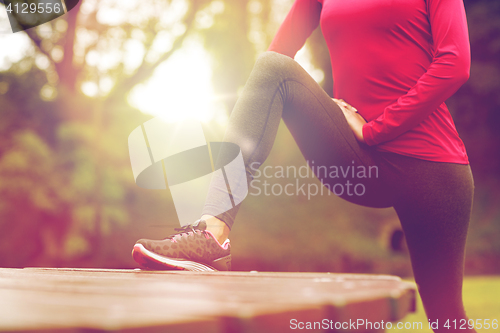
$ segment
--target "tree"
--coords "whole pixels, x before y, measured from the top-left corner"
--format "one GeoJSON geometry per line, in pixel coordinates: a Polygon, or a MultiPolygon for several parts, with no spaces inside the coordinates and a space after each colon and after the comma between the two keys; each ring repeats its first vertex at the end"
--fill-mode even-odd
{"type": "Polygon", "coordinates": [[[159,65],[167,60],[181,47],[186,39],[207,29],[202,23],[204,18],[211,18],[229,9],[244,17],[245,8],[229,2],[202,0],[153,0],[146,4],[140,1],[132,2],[83,0],[67,14],[40,27],[25,30],[35,47],[34,52],[12,66],[8,73],[0,73],[0,98],[2,115],[7,116],[3,123],[0,168],[3,172],[0,177],[0,192],[5,204],[0,210],[5,228],[17,233],[9,239],[9,233],[2,233],[2,245],[10,249],[15,242],[23,241],[39,245],[28,248],[24,256],[0,264],[13,266],[40,263],[60,264],[67,260],[86,257],[95,261],[103,251],[103,237],[109,234],[111,228],[126,224],[135,216],[134,201],[144,203],[138,196],[153,197],[138,190],[133,182],[126,143],[130,131],[149,118],[128,105],[126,95],[138,84],[148,79],[159,65]],[[131,62],[126,56],[132,48],[140,57],[131,62]],[[40,166],[33,172],[32,164],[40,166]],[[16,183],[25,184],[17,188],[16,183]]]}

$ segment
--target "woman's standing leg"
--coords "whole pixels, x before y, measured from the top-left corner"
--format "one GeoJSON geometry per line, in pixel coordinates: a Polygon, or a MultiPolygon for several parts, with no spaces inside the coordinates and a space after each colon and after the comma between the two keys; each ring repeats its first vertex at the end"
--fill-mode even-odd
{"type": "Polygon", "coordinates": [[[432,323],[438,320],[439,328],[436,332],[462,332],[467,330],[459,330],[460,325],[467,319],[462,300],[462,285],[464,269],[465,246],[472,205],[473,191],[473,180],[469,165],[463,165],[425,161],[392,154],[383,154],[388,157],[386,161],[394,185],[401,194],[394,207],[400,219],[406,238],[410,254],[414,275],[427,316],[432,323]],[[450,325],[450,329],[443,327],[446,323],[450,325]],[[453,330],[455,323],[458,329],[453,330]]]}

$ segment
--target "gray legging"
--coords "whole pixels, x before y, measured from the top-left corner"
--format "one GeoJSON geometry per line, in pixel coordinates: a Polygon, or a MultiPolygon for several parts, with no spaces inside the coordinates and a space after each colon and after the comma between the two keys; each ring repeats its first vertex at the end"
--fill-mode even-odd
{"type": "MultiPolygon", "coordinates": [[[[359,183],[361,179],[365,189],[364,195],[349,195],[346,190],[341,197],[353,203],[371,207],[394,207],[398,215],[407,240],[415,279],[428,317],[432,320],[438,319],[441,325],[448,319],[466,319],[462,301],[462,287],[465,244],[473,197],[473,180],[469,165],[427,161],[391,153],[380,152],[371,147],[358,143],[338,106],[310,76],[292,58],[273,52],[267,52],[259,57],[241,96],[232,112],[224,141],[235,143],[241,147],[249,181],[256,165],[261,165],[270,153],[277,131],[280,119],[283,119],[307,161],[314,161],[314,171],[320,170],[316,166],[354,166],[367,169],[376,166],[378,170],[378,177],[353,179],[350,172],[341,182],[359,183]]],[[[238,207],[219,215],[215,214],[228,189],[211,187],[203,214],[216,216],[232,227],[238,207]]],[[[317,174],[324,185],[332,189],[340,179],[317,174]]]]}

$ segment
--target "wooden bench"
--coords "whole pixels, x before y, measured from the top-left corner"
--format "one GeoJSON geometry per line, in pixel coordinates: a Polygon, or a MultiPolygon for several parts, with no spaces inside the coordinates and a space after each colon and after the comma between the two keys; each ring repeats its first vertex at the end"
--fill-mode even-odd
{"type": "Polygon", "coordinates": [[[109,331],[132,332],[243,332],[336,331],[349,332],[356,326],[355,332],[384,332],[379,324],[402,319],[406,314],[415,310],[415,285],[401,281],[398,277],[382,275],[315,273],[221,272],[206,273],[175,271],[110,270],[98,269],[52,269],[36,268],[14,269],[0,268],[0,331],[35,332],[100,332],[109,331]]]}

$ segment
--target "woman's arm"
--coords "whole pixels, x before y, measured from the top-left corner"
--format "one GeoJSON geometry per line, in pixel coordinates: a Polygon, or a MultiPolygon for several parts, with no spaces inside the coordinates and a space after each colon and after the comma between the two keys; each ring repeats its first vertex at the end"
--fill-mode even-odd
{"type": "Polygon", "coordinates": [[[322,5],[318,0],[296,0],[284,21],[281,25],[268,50],[280,53],[288,56],[294,58],[297,51],[301,49],[307,39],[319,24],[322,5]]]}
{"type": "Polygon", "coordinates": [[[470,49],[464,5],[462,0],[427,0],[427,4],[434,47],[434,58],[427,71],[408,92],[394,103],[385,108],[383,114],[376,119],[365,124],[362,129],[364,140],[369,145],[375,145],[395,138],[416,126],[432,113],[457,90],[469,78],[470,64],[470,49]]]}
{"type": "MultiPolygon", "coordinates": [[[[296,0],[283,23],[280,27],[271,44],[268,50],[277,52],[293,58],[297,52],[305,43],[307,39],[319,24],[320,16],[322,8],[322,4],[317,0],[296,0]]],[[[334,99],[343,112],[349,125],[358,141],[364,142],[363,135],[363,125],[367,123],[357,112],[353,107],[341,100],[334,99]]]]}

